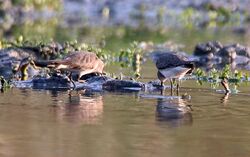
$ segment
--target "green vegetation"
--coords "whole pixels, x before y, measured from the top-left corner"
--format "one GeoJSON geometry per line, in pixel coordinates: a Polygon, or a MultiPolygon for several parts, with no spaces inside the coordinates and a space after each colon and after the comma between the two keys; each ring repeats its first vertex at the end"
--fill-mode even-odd
{"type": "Polygon", "coordinates": [[[56,10],[60,9],[61,5],[61,1],[59,0],[11,0],[12,4],[12,5],[22,7],[27,9],[32,8],[34,8],[40,10],[46,8],[56,10]]]}
{"type": "Polygon", "coordinates": [[[124,68],[124,67],[131,68],[133,72],[133,77],[137,79],[140,75],[140,66],[142,58],[141,56],[143,52],[141,48],[138,47],[138,42],[134,42],[129,45],[131,46],[125,49],[120,49],[120,51],[112,51],[102,47],[101,45],[92,45],[85,43],[81,43],[76,40],[72,41],[68,41],[64,42],[61,44],[53,41],[49,42],[45,42],[39,41],[41,42],[26,40],[23,36],[19,36],[14,40],[9,41],[7,40],[0,41],[0,49],[13,47],[11,48],[18,48],[26,50],[26,49],[34,51],[36,51],[35,53],[39,55],[41,59],[53,59],[62,58],[67,54],[70,52],[79,51],[88,51],[96,53],[98,57],[105,61],[106,65],[109,64],[116,64],[124,68]]]}
{"type": "Polygon", "coordinates": [[[3,92],[10,88],[11,88],[10,82],[6,80],[3,76],[0,76],[1,87],[0,91],[1,89],[1,92],[3,92]]]}
{"type": "Polygon", "coordinates": [[[197,82],[199,85],[203,85],[204,82],[209,83],[211,87],[212,88],[214,89],[218,87],[222,80],[227,80],[228,84],[234,87],[231,90],[231,91],[236,93],[238,92],[237,87],[243,82],[247,82],[248,80],[248,73],[243,73],[242,71],[234,70],[236,71],[231,71],[229,65],[227,65],[221,70],[219,70],[213,69],[207,73],[206,72],[199,68],[194,72],[194,76],[196,76],[197,82]]]}
{"type": "MultiPolygon", "coordinates": [[[[58,43],[52,40],[46,42],[34,40],[27,40],[24,36],[19,36],[14,40],[4,40],[0,41],[0,49],[9,47],[26,48],[32,48],[38,51],[39,55],[40,55],[41,59],[51,59],[62,58],[70,52],[75,51],[88,51],[95,52],[104,62],[105,60],[106,65],[117,65],[123,68],[129,68],[131,72],[128,74],[133,78],[138,79],[141,75],[140,73],[144,50],[139,47],[140,43],[135,41],[131,43],[125,48],[120,48],[120,50],[112,50],[107,48],[106,43],[107,43],[106,38],[102,38],[98,44],[89,44],[84,42],[80,42],[76,40],[66,41],[62,43],[58,43]]],[[[238,71],[231,72],[229,66],[227,66],[221,71],[214,69],[207,73],[200,69],[197,69],[194,75],[196,76],[199,84],[203,84],[203,82],[209,82],[213,88],[218,87],[221,79],[228,79],[229,83],[238,86],[240,82],[246,78],[248,74],[243,74],[242,72],[238,71]]]]}

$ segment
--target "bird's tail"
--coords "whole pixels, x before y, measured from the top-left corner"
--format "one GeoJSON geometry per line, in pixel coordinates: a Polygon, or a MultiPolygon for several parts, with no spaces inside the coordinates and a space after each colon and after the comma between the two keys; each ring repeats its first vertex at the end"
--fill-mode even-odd
{"type": "Polygon", "coordinates": [[[35,60],[37,61],[34,60],[35,65],[39,67],[43,67],[54,68],[60,64],[64,64],[65,63],[61,60],[47,60],[49,61],[42,60],[38,61],[40,60],[35,60]]]}

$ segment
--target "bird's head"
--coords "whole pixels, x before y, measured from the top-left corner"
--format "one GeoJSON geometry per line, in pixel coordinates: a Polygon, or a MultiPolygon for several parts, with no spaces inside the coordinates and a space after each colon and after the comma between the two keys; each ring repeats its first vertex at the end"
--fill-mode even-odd
{"type": "Polygon", "coordinates": [[[191,69],[186,73],[188,74],[192,74],[196,68],[197,66],[197,65],[196,61],[187,61],[185,65],[188,69],[189,68],[191,69]]]}

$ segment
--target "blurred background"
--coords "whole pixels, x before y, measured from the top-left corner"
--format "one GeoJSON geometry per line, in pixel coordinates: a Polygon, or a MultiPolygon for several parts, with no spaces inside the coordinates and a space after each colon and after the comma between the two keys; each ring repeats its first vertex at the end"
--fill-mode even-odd
{"type": "Polygon", "coordinates": [[[28,40],[38,40],[47,41],[54,40],[60,42],[75,40],[92,44],[98,44],[111,50],[118,50],[126,46],[133,41],[148,41],[156,43],[163,43],[170,40],[184,45],[186,51],[192,51],[196,43],[215,39],[226,43],[239,42],[248,46],[250,29],[249,25],[250,21],[250,0],[182,0],[178,1],[172,0],[165,1],[165,0],[107,0],[0,0],[0,38],[10,40],[22,35],[28,40]]]}
{"type": "MultiPolygon", "coordinates": [[[[19,65],[20,61],[31,54],[36,59],[53,59],[62,57],[72,50],[87,50],[96,52],[99,57],[105,61],[105,71],[115,78],[134,79],[144,82],[150,82],[157,79],[157,70],[153,62],[149,59],[147,52],[157,49],[172,49],[190,57],[195,48],[203,52],[207,52],[208,56],[214,56],[216,62],[207,62],[210,58],[200,60],[211,73],[207,73],[208,79],[204,78],[205,72],[200,69],[196,71],[196,76],[205,80],[183,80],[181,87],[182,97],[162,97],[159,91],[147,91],[111,92],[107,91],[69,95],[68,91],[31,89],[26,87],[33,82],[26,82],[18,88],[11,88],[7,86],[4,92],[0,94],[0,156],[38,157],[51,156],[97,157],[135,156],[149,157],[153,156],[194,157],[219,155],[220,156],[248,156],[250,151],[250,132],[249,121],[250,109],[249,105],[250,37],[250,0],[0,0],[0,74],[8,78],[12,78],[15,65],[19,65]],[[246,73],[236,70],[230,73],[228,65],[222,72],[213,68],[221,67],[221,60],[217,59],[219,50],[223,53],[218,57],[230,59],[230,68],[247,69],[246,73]],[[219,81],[221,75],[232,78],[230,84],[232,93],[226,95],[219,81]],[[210,42],[216,40],[222,43],[210,42]]],[[[166,82],[165,96],[170,95],[169,83],[166,82]]]]}

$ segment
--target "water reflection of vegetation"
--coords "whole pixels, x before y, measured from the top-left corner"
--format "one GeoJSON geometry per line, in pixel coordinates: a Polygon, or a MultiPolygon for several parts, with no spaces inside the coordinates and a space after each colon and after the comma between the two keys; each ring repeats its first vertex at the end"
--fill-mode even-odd
{"type": "Polygon", "coordinates": [[[193,50],[193,45],[205,40],[213,40],[215,39],[223,42],[227,42],[242,41],[249,40],[247,36],[238,36],[225,30],[221,31],[192,29],[186,30],[187,29],[155,28],[148,28],[146,27],[134,28],[123,26],[101,27],[87,27],[89,26],[76,27],[72,26],[71,28],[65,27],[60,25],[61,21],[57,18],[51,19],[45,21],[41,20],[30,22],[26,22],[22,24],[13,25],[10,29],[6,30],[1,30],[0,33],[2,38],[11,38],[23,35],[26,39],[31,40],[38,40],[47,42],[53,40],[60,42],[77,40],[80,42],[85,42],[90,44],[94,44],[113,51],[117,51],[123,48],[127,48],[132,41],[151,41],[155,43],[162,43],[168,40],[180,43],[186,45],[186,50],[190,51],[193,50]]]}
{"type": "Polygon", "coordinates": [[[28,9],[30,8],[41,9],[46,8],[58,10],[60,7],[60,5],[61,1],[59,0],[11,0],[11,2],[13,6],[17,6],[28,9]]]}
{"type": "Polygon", "coordinates": [[[13,25],[11,29],[7,31],[7,36],[9,35],[12,37],[16,37],[20,35],[21,34],[25,37],[30,40],[37,40],[48,41],[52,39],[54,35],[58,33],[58,22],[56,18],[50,18],[52,19],[48,20],[27,21],[21,24],[17,24],[13,25]]]}

